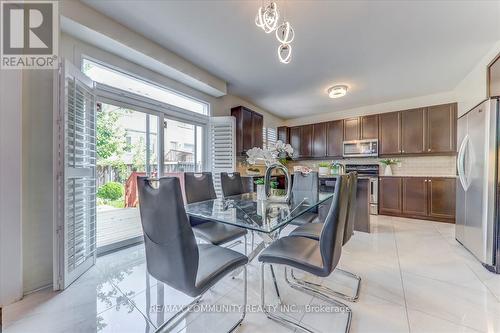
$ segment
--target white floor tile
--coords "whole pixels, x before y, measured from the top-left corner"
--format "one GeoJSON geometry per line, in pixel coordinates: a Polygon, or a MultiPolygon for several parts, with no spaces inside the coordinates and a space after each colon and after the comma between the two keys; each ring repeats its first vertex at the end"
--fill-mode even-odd
{"type": "MultiPolygon", "coordinates": [[[[353,303],[346,302],[352,310],[353,316],[351,332],[390,332],[433,333],[462,332],[500,332],[500,276],[489,272],[454,239],[454,225],[386,216],[372,216],[372,233],[356,233],[343,249],[339,267],[362,276],[360,301],[353,303]]],[[[6,333],[61,332],[152,332],[174,313],[160,312],[154,306],[187,304],[191,298],[160,283],[147,274],[143,244],[97,258],[97,265],[66,290],[58,294],[47,288],[3,309],[4,328],[6,333]]],[[[329,304],[289,287],[285,282],[283,267],[275,266],[281,296],[286,305],[296,305],[295,310],[282,313],[319,332],[343,332],[346,313],[310,312],[315,304],[329,306],[329,304]]],[[[177,323],[173,332],[198,333],[226,331],[242,314],[236,311],[206,312],[194,311],[177,323]]],[[[203,304],[225,305],[242,303],[243,273],[234,278],[226,277],[205,295],[203,304]]],[[[261,312],[249,312],[237,332],[262,332],[277,333],[293,331],[270,320],[261,312]]],[[[337,272],[326,278],[318,278],[297,271],[297,275],[346,293],[353,293],[355,280],[337,272]]],[[[248,265],[248,304],[257,307],[260,303],[260,264],[256,259],[248,265]]],[[[269,268],[266,272],[266,304],[278,304],[269,268]]],[[[233,249],[243,252],[243,247],[239,245],[233,249]]],[[[282,234],[287,234],[294,227],[288,227],[282,234]]]]}

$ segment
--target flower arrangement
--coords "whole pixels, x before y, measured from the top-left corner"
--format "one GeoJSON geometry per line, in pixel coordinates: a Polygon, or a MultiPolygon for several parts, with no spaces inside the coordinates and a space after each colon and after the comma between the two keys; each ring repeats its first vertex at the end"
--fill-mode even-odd
{"type": "Polygon", "coordinates": [[[380,160],[380,164],[381,163],[387,166],[398,164],[400,161],[396,159],[382,159],[384,160],[380,160]]]}
{"type": "Polygon", "coordinates": [[[386,176],[391,176],[392,174],[392,170],[391,166],[399,163],[400,161],[396,159],[384,159],[379,162],[385,165],[385,169],[384,174],[386,176]]]}
{"type": "Polygon", "coordinates": [[[277,161],[283,164],[286,163],[286,159],[289,157],[292,157],[294,151],[291,145],[283,143],[281,140],[278,140],[272,148],[268,149],[264,149],[257,147],[252,148],[246,152],[247,156],[246,160],[248,164],[254,165],[259,160],[263,160],[267,166],[277,161]]]}

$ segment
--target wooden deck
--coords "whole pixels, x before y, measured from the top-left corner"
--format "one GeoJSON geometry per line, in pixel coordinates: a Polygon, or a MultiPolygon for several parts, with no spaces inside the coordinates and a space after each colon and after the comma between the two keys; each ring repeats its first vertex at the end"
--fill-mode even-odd
{"type": "Polygon", "coordinates": [[[97,248],[142,235],[142,228],[140,220],[139,208],[117,208],[106,206],[99,206],[97,209],[97,248]]]}

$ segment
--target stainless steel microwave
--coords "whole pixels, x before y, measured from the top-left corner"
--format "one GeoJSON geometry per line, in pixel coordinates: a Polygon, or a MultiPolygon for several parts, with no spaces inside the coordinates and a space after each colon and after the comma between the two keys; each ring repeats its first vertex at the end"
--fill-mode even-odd
{"type": "Polygon", "coordinates": [[[378,139],[370,139],[366,140],[343,141],[343,157],[374,157],[378,156],[378,139]]]}

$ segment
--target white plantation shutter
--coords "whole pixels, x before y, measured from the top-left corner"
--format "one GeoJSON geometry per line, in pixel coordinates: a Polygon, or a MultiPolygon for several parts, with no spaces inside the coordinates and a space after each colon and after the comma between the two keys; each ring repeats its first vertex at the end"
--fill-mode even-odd
{"type": "Polygon", "coordinates": [[[231,116],[227,117],[211,117],[209,124],[209,153],[211,170],[213,174],[215,191],[220,198],[222,195],[220,180],[220,172],[234,172],[236,167],[236,143],[235,122],[235,118],[231,116]]]}
{"type": "Polygon", "coordinates": [[[268,128],[264,127],[263,130],[263,148],[266,149],[271,149],[275,144],[277,140],[277,132],[276,128],[268,128]]]}
{"type": "Polygon", "coordinates": [[[96,103],[93,82],[70,63],[65,62],[59,76],[60,89],[59,94],[60,107],[57,119],[58,131],[56,154],[58,158],[58,164],[56,206],[56,234],[58,251],[55,289],[63,289],[68,286],[95,263],[96,249],[96,111],[96,103]]]}

